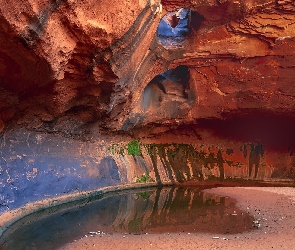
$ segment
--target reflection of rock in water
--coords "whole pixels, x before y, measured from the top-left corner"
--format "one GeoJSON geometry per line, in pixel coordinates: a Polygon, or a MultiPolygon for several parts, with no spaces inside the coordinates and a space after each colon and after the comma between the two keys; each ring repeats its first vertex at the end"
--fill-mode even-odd
{"type": "Polygon", "coordinates": [[[144,228],[149,232],[196,232],[229,233],[236,233],[251,229],[252,223],[252,218],[242,215],[240,210],[235,207],[235,201],[230,198],[224,198],[208,195],[198,190],[191,188],[173,188],[171,189],[162,189],[160,193],[157,193],[160,197],[154,200],[162,201],[154,204],[154,208],[149,219],[149,228],[144,228]]]}
{"type": "Polygon", "coordinates": [[[55,249],[65,244],[92,232],[111,232],[136,233],[151,232],[155,233],[170,232],[236,233],[251,230],[253,218],[246,213],[243,214],[235,205],[235,201],[228,197],[221,197],[203,193],[199,188],[166,187],[161,189],[152,188],[135,191],[127,191],[112,195],[96,201],[85,200],[79,203],[64,205],[46,210],[29,216],[14,224],[6,233],[0,242],[0,249],[32,249],[29,247],[36,247],[33,249],[55,249]]]}
{"type": "Polygon", "coordinates": [[[137,234],[147,232],[155,233],[172,232],[194,232],[229,233],[238,233],[252,229],[252,224],[253,218],[235,207],[235,201],[228,197],[222,197],[206,194],[195,188],[165,188],[154,191],[150,191],[148,195],[146,192],[141,193],[137,193],[134,199],[128,199],[129,206],[125,206],[126,202],[121,202],[120,211],[113,225],[113,229],[117,232],[127,232],[137,234]]]}

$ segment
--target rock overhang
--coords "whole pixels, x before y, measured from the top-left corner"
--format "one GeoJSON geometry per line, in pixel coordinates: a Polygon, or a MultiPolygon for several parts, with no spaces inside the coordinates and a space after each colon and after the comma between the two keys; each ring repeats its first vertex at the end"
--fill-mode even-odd
{"type": "MultiPolygon", "coordinates": [[[[155,76],[182,65],[186,65],[190,72],[190,85],[196,99],[194,105],[190,106],[189,117],[186,115],[166,117],[173,126],[179,123],[191,123],[200,118],[226,118],[223,114],[229,112],[238,113],[251,108],[289,113],[294,107],[293,101],[292,74],[294,67],[294,25],[292,21],[294,13],[290,1],[201,1],[170,1],[133,1],[128,8],[121,4],[110,6],[107,1],[97,4],[91,1],[83,3],[75,3],[71,1],[37,2],[32,5],[25,3],[12,11],[9,4],[3,5],[1,15],[2,38],[1,65],[1,86],[2,90],[0,111],[2,127],[14,123],[22,124],[32,129],[59,131],[60,124],[67,120],[72,120],[79,124],[76,133],[94,122],[115,130],[120,130],[132,112],[146,87],[155,76]],[[159,36],[169,37],[170,33],[176,38],[181,37],[181,45],[173,48],[163,47],[159,41],[159,36]]],[[[150,119],[152,124],[163,122],[153,115],[150,119]]]]}
{"type": "MultiPolygon", "coordinates": [[[[292,178],[294,168],[294,140],[293,136],[295,100],[294,84],[295,50],[294,7],[291,0],[279,1],[266,0],[214,1],[128,1],[128,6],[123,2],[95,1],[37,1],[24,1],[22,5],[14,6],[8,3],[1,5],[0,20],[0,90],[1,171],[6,190],[6,205],[25,190],[34,187],[34,181],[41,183],[42,177],[50,175],[46,180],[49,186],[57,180],[57,193],[70,192],[120,183],[134,183],[136,178],[147,172],[153,172],[161,181],[184,180],[195,177],[190,164],[191,158],[176,158],[181,153],[190,157],[205,157],[198,163],[205,173],[220,176],[220,171],[229,177],[240,176],[248,178],[250,166],[258,171],[258,178],[292,178]],[[109,155],[103,161],[107,147],[114,144],[114,140],[127,142],[139,137],[159,153],[152,159],[148,153],[139,157],[116,155],[109,155]],[[183,34],[180,46],[165,48],[158,40],[159,25],[165,16],[176,35],[183,34]],[[8,175],[13,176],[19,191],[13,189],[8,175]],[[77,160],[69,167],[67,153],[77,160]],[[63,149],[51,155],[51,146],[58,151],[58,145],[64,145],[63,149]],[[38,138],[46,138],[57,143],[41,142],[38,138]],[[97,142],[102,143],[103,149],[94,149],[97,142]],[[27,131],[22,134],[14,132],[23,127],[27,131]],[[44,162],[53,163],[51,171],[44,162]],[[14,150],[17,145],[24,146],[20,151],[14,150]],[[265,148],[265,155],[260,153],[261,145],[265,148]],[[181,166],[185,172],[178,172],[177,165],[181,166]],[[37,163],[30,160],[34,157],[41,160],[37,163]],[[60,154],[61,161],[54,160],[60,154]],[[82,181],[79,174],[86,175],[82,181]],[[152,164],[158,163],[159,169],[152,164]],[[182,34],[181,25],[185,28],[182,34]]],[[[47,195],[42,185],[35,191],[37,200],[47,195]]],[[[27,200],[19,200],[13,208],[33,200],[27,192],[27,200]]]]}

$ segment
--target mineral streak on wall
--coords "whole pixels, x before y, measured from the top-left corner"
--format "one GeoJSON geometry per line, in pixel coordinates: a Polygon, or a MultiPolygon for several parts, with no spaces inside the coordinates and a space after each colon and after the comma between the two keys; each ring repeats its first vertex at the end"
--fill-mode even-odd
{"type": "Polygon", "coordinates": [[[294,178],[293,158],[292,151],[280,152],[279,157],[274,151],[270,151],[259,143],[248,143],[244,144],[232,143],[224,141],[223,145],[212,144],[156,143],[138,143],[139,153],[134,154],[126,149],[126,142],[115,144],[105,141],[85,142],[36,132],[16,131],[11,131],[1,138],[0,169],[0,183],[1,187],[0,204],[1,213],[9,210],[18,208],[32,202],[45,199],[56,198],[63,195],[85,191],[92,191],[103,187],[121,185],[141,183],[161,185],[175,183],[196,182],[211,179],[223,181],[230,178],[264,180],[283,178],[294,178]]]}

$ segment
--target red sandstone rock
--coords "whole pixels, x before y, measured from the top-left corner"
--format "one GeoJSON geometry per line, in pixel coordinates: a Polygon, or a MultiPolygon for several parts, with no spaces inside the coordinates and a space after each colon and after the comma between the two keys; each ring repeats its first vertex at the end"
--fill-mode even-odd
{"type": "MultiPolygon", "coordinates": [[[[25,1],[18,5],[1,1],[0,22],[0,113],[4,122],[8,124],[16,120],[30,128],[42,128],[50,122],[52,128],[61,126],[60,122],[68,119],[81,125],[96,122],[113,130],[122,130],[125,124],[133,120],[127,130],[137,127],[165,125],[172,126],[182,124],[197,124],[200,118],[214,118],[223,119],[237,115],[242,116],[252,111],[267,114],[278,113],[293,117],[295,105],[294,75],[295,47],[294,5],[291,0],[279,1],[270,0],[186,1],[163,0],[163,13],[159,1],[152,1],[150,6],[147,1],[63,1],[35,0],[25,1]],[[167,11],[174,11],[182,7],[191,9],[191,33],[181,49],[166,50],[158,41],[156,36],[158,23],[167,11]],[[153,89],[160,99],[147,109],[142,109],[140,105],[144,90],[148,84],[155,76],[180,65],[188,65],[190,73],[188,99],[184,98],[182,88],[167,80],[164,85],[170,90],[165,94],[153,89]],[[30,125],[32,119],[36,121],[36,125],[30,125]]],[[[173,29],[178,23],[174,20],[173,29]]]]}

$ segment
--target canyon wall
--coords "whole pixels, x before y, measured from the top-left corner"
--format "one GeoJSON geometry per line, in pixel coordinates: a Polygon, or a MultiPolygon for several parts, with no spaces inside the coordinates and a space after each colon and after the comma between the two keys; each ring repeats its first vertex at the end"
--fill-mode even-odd
{"type": "Polygon", "coordinates": [[[154,142],[134,140],[125,136],[110,139],[108,135],[101,135],[100,140],[95,140],[91,142],[72,139],[33,131],[20,130],[7,132],[0,140],[1,149],[0,158],[0,213],[9,212],[24,206],[29,203],[47,200],[53,202],[63,196],[74,194],[78,197],[81,193],[89,191],[90,193],[106,187],[146,185],[197,184],[209,180],[221,182],[227,181],[234,182],[238,185],[243,185],[243,179],[250,180],[249,185],[256,185],[261,181],[278,181],[294,179],[294,157],[292,151],[278,152],[266,147],[262,143],[248,142],[248,143],[219,140],[215,143],[203,144],[197,141],[189,141],[189,143],[177,142],[177,138],[172,142],[154,142]]]}
{"type": "Polygon", "coordinates": [[[295,60],[295,8],[292,0],[209,0],[202,1],[144,0],[115,1],[74,0],[27,0],[17,3],[0,0],[0,188],[0,214],[41,200],[57,198],[69,194],[91,191],[110,186],[145,184],[157,185],[188,182],[197,182],[215,178],[221,182],[228,179],[283,180],[294,180],[295,174],[294,152],[295,148],[295,90],[294,86],[295,60]],[[135,142],[135,153],[129,147],[131,142],[135,142]]]}
{"type": "Polygon", "coordinates": [[[114,131],[128,131],[150,125],[156,127],[184,124],[198,124],[198,119],[227,119],[244,116],[249,114],[267,117],[280,114],[294,119],[294,111],[294,6],[291,0],[279,1],[272,0],[206,1],[129,1],[122,3],[118,1],[62,1],[34,0],[15,4],[1,1],[0,25],[0,77],[1,81],[0,110],[0,129],[4,130],[16,126],[20,126],[41,131],[56,132],[71,136],[82,136],[88,133],[92,125],[114,131]]]}

